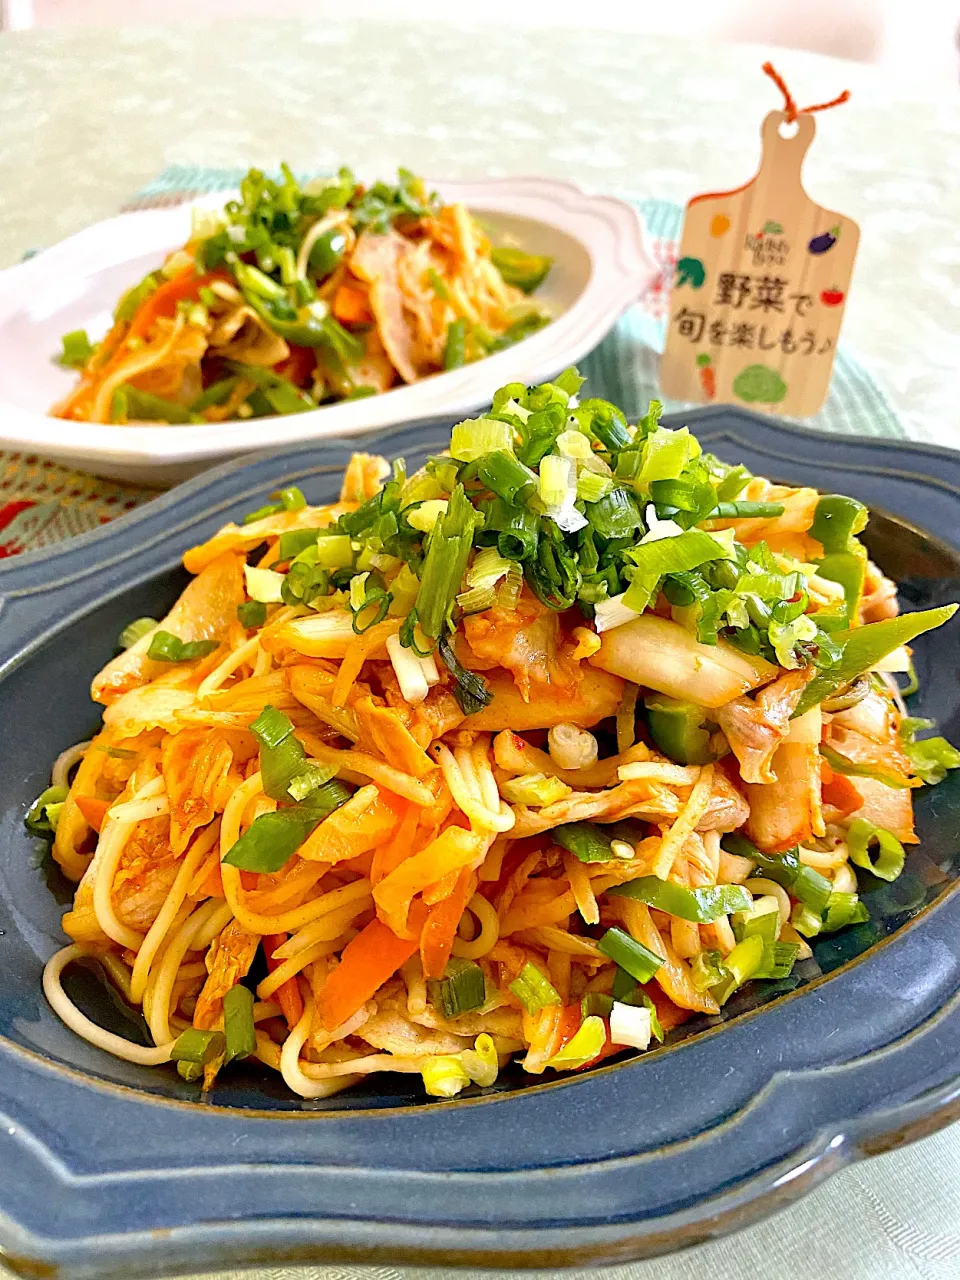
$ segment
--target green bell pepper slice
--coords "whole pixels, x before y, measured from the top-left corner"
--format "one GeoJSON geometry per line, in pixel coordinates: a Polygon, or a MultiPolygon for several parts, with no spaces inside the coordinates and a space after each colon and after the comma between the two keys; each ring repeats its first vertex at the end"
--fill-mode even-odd
{"type": "Polygon", "coordinates": [[[841,648],[841,656],[833,666],[819,675],[807,685],[794,713],[793,719],[819,704],[832,693],[872,667],[884,657],[927,631],[937,628],[949,620],[959,607],[956,603],[931,609],[907,614],[858,627],[833,633],[833,640],[841,648]]]}
{"type": "Polygon", "coordinates": [[[364,343],[344,328],[335,318],[328,314],[322,315],[309,305],[296,310],[287,300],[275,302],[261,298],[251,292],[244,290],[245,300],[277,335],[293,345],[316,348],[323,347],[332,349],[342,359],[349,363],[360,360],[364,352],[364,343]]]}
{"type": "Polygon", "coordinates": [[[848,496],[828,494],[819,498],[809,534],[823,545],[825,554],[847,551],[850,543],[866,526],[869,512],[862,503],[848,496]]]}
{"type": "Polygon", "coordinates": [[[703,765],[719,758],[710,746],[711,732],[707,727],[708,710],[700,705],[675,699],[662,694],[654,694],[645,699],[648,725],[653,742],[661,752],[676,762],[685,765],[703,765]]]}
{"type": "Polygon", "coordinates": [[[843,607],[817,612],[816,621],[824,630],[833,631],[850,626],[854,621],[863,592],[867,562],[867,550],[855,539],[868,522],[868,510],[861,502],[844,495],[827,494],[819,499],[809,533],[824,547],[824,555],[818,563],[817,572],[820,577],[836,582],[844,589],[843,607]]]}

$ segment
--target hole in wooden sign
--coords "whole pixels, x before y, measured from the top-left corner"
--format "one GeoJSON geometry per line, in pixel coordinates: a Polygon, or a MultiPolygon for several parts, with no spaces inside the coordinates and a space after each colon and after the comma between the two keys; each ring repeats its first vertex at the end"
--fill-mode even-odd
{"type": "Polygon", "coordinates": [[[799,123],[796,120],[792,121],[783,121],[779,124],[778,129],[779,134],[782,138],[787,139],[795,137],[799,130],[799,123]]]}

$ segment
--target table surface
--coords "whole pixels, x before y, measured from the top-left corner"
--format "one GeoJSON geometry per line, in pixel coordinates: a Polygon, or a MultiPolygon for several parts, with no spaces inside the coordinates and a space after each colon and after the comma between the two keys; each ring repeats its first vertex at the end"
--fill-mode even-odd
{"type": "MultiPolygon", "coordinates": [[[[22,33],[0,38],[0,267],[109,214],[167,164],[273,166],[283,157],[295,168],[315,171],[344,163],[388,173],[399,163],[437,178],[539,172],[574,179],[595,189],[684,201],[695,192],[737,186],[752,174],[759,151],[759,122],[776,99],[759,66],[770,51],[612,32],[289,21],[192,27],[22,33]]],[[[823,101],[849,86],[852,103],[821,118],[804,176],[814,199],[856,218],[862,230],[860,255],[843,335],[890,396],[911,437],[960,444],[956,384],[960,352],[960,97],[941,98],[918,82],[892,85],[871,68],[781,49],[773,56],[801,101],[823,101]]],[[[777,1272],[803,1277],[955,1279],[960,1276],[960,1126],[846,1172],[803,1202],[730,1240],[712,1243],[673,1259],[613,1269],[616,1280],[742,1279],[777,1272]]],[[[399,1276],[393,1269],[283,1269],[259,1275],[283,1277],[399,1276]]]]}

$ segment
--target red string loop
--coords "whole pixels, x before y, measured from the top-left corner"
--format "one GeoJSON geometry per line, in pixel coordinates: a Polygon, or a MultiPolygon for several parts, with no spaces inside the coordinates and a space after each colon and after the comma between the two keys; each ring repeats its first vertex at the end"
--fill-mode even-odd
{"type": "Polygon", "coordinates": [[[801,108],[797,107],[796,102],[780,73],[774,68],[771,62],[767,61],[761,66],[764,73],[769,76],[780,90],[784,98],[784,109],[788,122],[794,122],[799,114],[808,114],[829,109],[846,103],[850,98],[850,90],[845,90],[832,100],[822,103],[801,108]]]}

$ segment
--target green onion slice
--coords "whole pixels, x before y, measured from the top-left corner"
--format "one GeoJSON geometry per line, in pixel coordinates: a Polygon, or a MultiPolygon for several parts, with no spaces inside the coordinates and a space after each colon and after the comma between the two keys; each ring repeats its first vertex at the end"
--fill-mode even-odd
{"type": "Polygon", "coordinates": [[[349,799],[351,793],[339,782],[332,780],[310,794],[307,801],[291,807],[260,815],[225,855],[224,862],[249,871],[271,873],[280,869],[297,850],[324,818],[349,799]]]}
{"type": "Polygon", "coordinates": [[[606,1025],[600,1017],[594,1015],[585,1019],[576,1033],[546,1064],[552,1068],[570,1070],[584,1066],[598,1055],[605,1045],[607,1036],[606,1025]]]}
{"type": "Polygon", "coordinates": [[[663,957],[657,955],[619,928],[609,928],[598,944],[600,950],[640,983],[648,982],[664,963],[663,957]]]}
{"type": "Polygon", "coordinates": [[[82,368],[96,349],[91,343],[85,330],[81,329],[63,335],[62,342],[62,351],[57,361],[63,366],[70,368],[82,368]]]}
{"type": "Polygon", "coordinates": [[[192,661],[205,657],[218,648],[220,642],[213,640],[197,640],[185,642],[175,635],[164,630],[156,630],[153,635],[147,653],[148,658],[155,661],[174,663],[192,661]]]}
{"type": "Polygon", "coordinates": [[[118,637],[118,646],[125,650],[130,648],[151,631],[159,625],[156,619],[143,617],[126,625],[118,637]]]}
{"type": "Polygon", "coordinates": [[[267,611],[265,603],[253,600],[243,602],[237,608],[237,616],[242,625],[247,628],[254,628],[262,626],[266,620],[267,611]]]}
{"type": "Polygon", "coordinates": [[[583,1021],[592,1016],[596,1016],[604,1018],[608,1017],[613,1008],[614,996],[599,992],[589,992],[581,999],[581,1016],[583,1021]]]}
{"type": "Polygon", "coordinates": [[[888,881],[894,881],[904,869],[905,853],[902,844],[892,833],[862,818],[854,818],[849,825],[847,835],[848,853],[855,865],[870,871],[879,878],[888,881]]]}
{"type": "Polygon", "coordinates": [[[171,1050],[171,1060],[178,1062],[186,1062],[205,1066],[224,1055],[226,1048],[226,1041],[223,1033],[215,1030],[203,1030],[191,1027],[183,1031],[175,1042],[171,1050]]]}
{"type": "MultiPolygon", "coordinates": [[[[911,763],[912,772],[927,785],[937,785],[944,779],[948,770],[960,767],[960,752],[945,739],[939,736],[917,740],[916,735],[920,730],[933,727],[935,722],[929,719],[905,716],[901,721],[899,734],[903,748],[911,763]]],[[[915,687],[919,687],[914,669],[911,662],[911,674],[915,687]]],[[[905,697],[911,690],[907,688],[902,691],[905,697]]]]}
{"type": "Polygon", "coordinates": [[[24,819],[24,825],[30,834],[46,837],[55,834],[58,819],[69,790],[62,786],[50,786],[41,793],[30,807],[24,819]]]}
{"type": "Polygon", "coordinates": [[[534,965],[528,962],[524,966],[517,978],[509,985],[509,989],[529,1014],[534,1015],[546,1006],[562,1004],[560,996],[544,974],[534,965]]]}
{"type": "Polygon", "coordinates": [[[238,984],[229,989],[224,996],[223,1004],[225,1042],[225,1057],[227,1062],[254,1054],[256,1047],[256,1038],[253,1014],[254,1002],[253,992],[242,984],[238,984]]]}
{"type": "Polygon", "coordinates": [[[453,677],[454,681],[453,693],[461,709],[466,715],[475,714],[491,703],[493,696],[482,676],[468,670],[461,665],[449,641],[444,637],[438,642],[438,655],[453,677]]]}
{"type": "Polygon", "coordinates": [[[441,980],[432,984],[432,988],[446,1018],[451,1019],[481,1007],[486,999],[484,974],[479,964],[474,961],[451,956],[441,980]]]}

